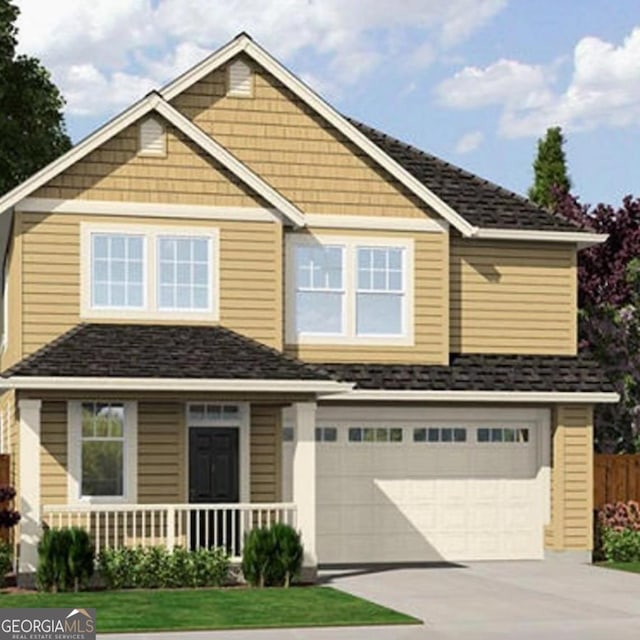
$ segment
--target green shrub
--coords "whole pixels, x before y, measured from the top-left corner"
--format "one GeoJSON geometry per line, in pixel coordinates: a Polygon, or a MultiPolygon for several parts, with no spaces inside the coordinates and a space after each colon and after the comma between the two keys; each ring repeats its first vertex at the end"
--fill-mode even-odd
{"type": "Polygon", "coordinates": [[[224,549],[201,549],[193,552],[177,546],[171,553],[162,547],[132,548],[109,549],[102,550],[99,557],[99,566],[102,577],[108,589],[145,588],[149,589],[218,586],[224,584],[228,578],[229,560],[224,549]]]}
{"type": "Polygon", "coordinates": [[[610,562],[635,562],[640,561],[640,531],[629,529],[621,529],[605,528],[602,533],[602,544],[605,559],[610,562]]]}
{"type": "Polygon", "coordinates": [[[106,548],[101,551],[98,558],[98,565],[100,573],[105,585],[109,589],[116,589],[132,588],[134,585],[134,570],[140,550],[122,547],[124,548],[106,548]]]}
{"type": "Polygon", "coordinates": [[[46,529],[38,545],[39,562],[36,577],[36,583],[39,589],[56,592],[69,590],[72,586],[76,591],[87,582],[93,573],[95,557],[94,550],[87,533],[79,528],[73,527],[58,529],[46,529]]]}
{"type": "Polygon", "coordinates": [[[268,528],[256,528],[245,534],[242,563],[242,570],[245,578],[251,585],[260,587],[271,586],[283,586],[288,587],[293,579],[298,575],[302,564],[303,554],[303,548],[299,533],[288,525],[276,524],[268,528]]]}
{"type": "Polygon", "coordinates": [[[0,585],[4,585],[5,579],[6,574],[13,568],[13,558],[12,549],[11,545],[7,542],[0,542],[0,585]]]}

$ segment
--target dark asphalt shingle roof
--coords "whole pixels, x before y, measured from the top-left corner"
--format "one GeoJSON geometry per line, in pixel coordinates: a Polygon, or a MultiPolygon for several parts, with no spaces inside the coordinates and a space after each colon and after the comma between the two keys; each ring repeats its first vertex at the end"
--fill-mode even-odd
{"type": "Polygon", "coordinates": [[[218,326],[185,326],[118,324],[81,324],[4,372],[2,376],[44,376],[150,378],[308,380],[331,380],[330,376],[319,368],[301,362],[228,329],[218,326]]]}
{"type": "Polygon", "coordinates": [[[465,355],[452,355],[449,366],[435,365],[355,364],[332,363],[320,365],[339,379],[357,383],[356,389],[369,390],[407,390],[512,391],[553,392],[614,392],[612,385],[606,381],[598,364],[586,355],[574,356],[503,355],[469,354],[465,355]]]}
{"type": "Polygon", "coordinates": [[[349,119],[352,124],[393,159],[472,225],[483,228],[523,230],[538,230],[574,232],[581,230],[570,221],[538,207],[525,198],[449,163],[439,158],[354,120],[349,119]]]}

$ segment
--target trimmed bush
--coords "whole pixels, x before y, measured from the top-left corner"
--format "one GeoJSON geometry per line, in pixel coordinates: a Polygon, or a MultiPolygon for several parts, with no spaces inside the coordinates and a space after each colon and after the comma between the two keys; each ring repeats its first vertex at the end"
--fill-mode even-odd
{"type": "Polygon", "coordinates": [[[636,562],[640,561],[640,531],[631,529],[622,529],[604,528],[602,535],[602,544],[605,559],[610,562],[636,562]]]}
{"type": "Polygon", "coordinates": [[[94,550],[87,533],[82,529],[74,527],[58,529],[46,529],[38,546],[39,563],[36,575],[36,584],[40,590],[51,591],[55,592],[68,590],[72,587],[77,591],[88,581],[93,573],[94,561],[94,550]]]}
{"type": "Polygon", "coordinates": [[[268,528],[256,528],[246,534],[243,551],[242,566],[243,575],[249,584],[259,587],[274,586],[280,586],[289,587],[293,579],[298,576],[302,565],[303,551],[300,534],[287,524],[275,524],[268,528]]]}
{"type": "Polygon", "coordinates": [[[221,586],[227,581],[229,570],[229,559],[224,549],[200,549],[192,552],[178,546],[171,552],[162,547],[136,548],[107,548],[101,551],[98,561],[100,573],[108,589],[146,588],[147,589],[221,586]]]}

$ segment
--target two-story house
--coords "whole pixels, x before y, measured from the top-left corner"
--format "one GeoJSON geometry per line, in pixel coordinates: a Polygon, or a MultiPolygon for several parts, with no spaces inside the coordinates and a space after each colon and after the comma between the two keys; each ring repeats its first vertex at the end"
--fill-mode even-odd
{"type": "Polygon", "coordinates": [[[576,252],[606,238],[583,231],[518,196],[362,124],[346,119],[243,33],[160,91],[149,94],[0,200],[3,265],[2,450],[10,454],[22,517],[19,536],[19,568],[26,575],[37,565],[36,545],[43,526],[86,526],[98,546],[130,544],[224,545],[237,557],[247,528],[276,520],[291,522],[302,531],[308,568],[320,564],[540,558],[555,551],[586,558],[592,541],[592,411],[595,403],[617,400],[595,364],[576,352],[576,252]]]}

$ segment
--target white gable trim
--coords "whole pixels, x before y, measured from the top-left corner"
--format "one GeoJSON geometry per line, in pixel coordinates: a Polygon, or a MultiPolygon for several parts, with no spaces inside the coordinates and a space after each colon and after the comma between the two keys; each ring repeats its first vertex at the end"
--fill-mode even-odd
{"type": "Polygon", "coordinates": [[[580,249],[603,243],[609,238],[608,234],[599,234],[577,230],[574,232],[534,230],[500,229],[478,228],[473,237],[479,239],[511,240],[553,242],[577,243],[580,249]]]}
{"type": "Polygon", "coordinates": [[[216,160],[271,204],[296,226],[304,226],[304,214],[239,160],[211,138],[179,112],[164,101],[160,95],[153,93],[134,105],[55,161],[27,180],[0,199],[0,215],[15,206],[37,189],[145,115],[153,111],[157,112],[216,160]]]}
{"type": "Polygon", "coordinates": [[[230,43],[210,56],[183,75],[163,88],[160,93],[168,102],[190,86],[210,73],[240,52],[244,52],[266,69],[286,87],[392,175],[448,222],[465,236],[471,236],[477,229],[377,146],[311,89],[290,72],[261,47],[245,34],[241,34],[230,43]]]}
{"type": "Polygon", "coordinates": [[[157,203],[149,203],[129,201],[107,201],[99,200],[36,198],[29,197],[22,200],[15,206],[15,210],[20,212],[120,216],[134,216],[158,218],[180,218],[214,220],[230,220],[260,222],[271,222],[281,220],[278,210],[258,207],[237,207],[157,203]]]}

